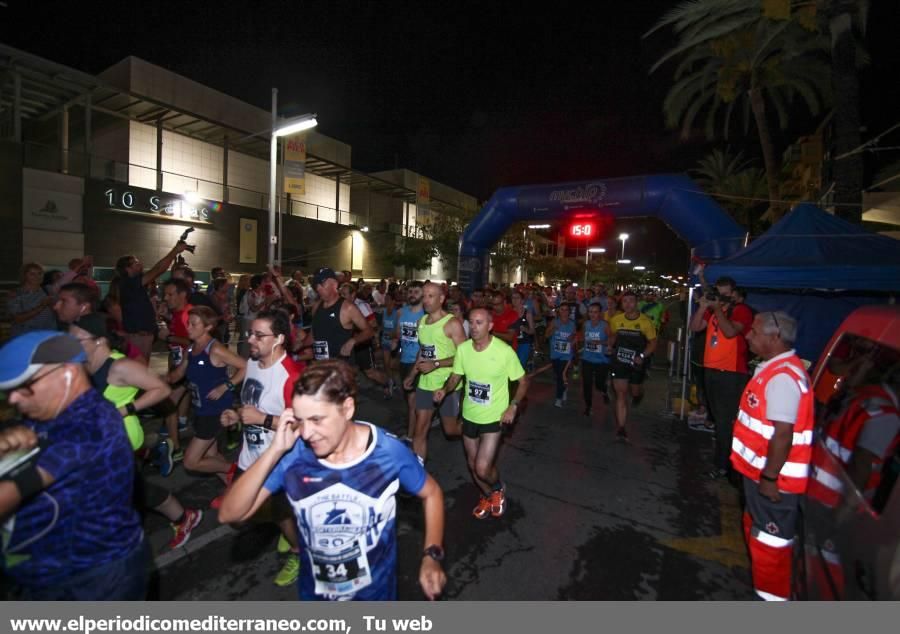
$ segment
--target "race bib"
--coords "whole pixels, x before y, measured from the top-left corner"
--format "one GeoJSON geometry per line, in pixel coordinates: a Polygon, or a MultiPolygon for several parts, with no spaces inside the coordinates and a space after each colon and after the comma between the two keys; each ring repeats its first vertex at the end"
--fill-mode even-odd
{"type": "Polygon", "coordinates": [[[325,360],[330,358],[329,351],[329,346],[327,341],[314,341],[314,358],[317,360],[325,360]]]}
{"type": "Polygon", "coordinates": [[[265,446],[266,442],[266,429],[253,425],[247,425],[244,429],[245,440],[249,448],[257,448],[265,446]]]}
{"type": "Polygon", "coordinates": [[[182,363],[184,356],[184,352],[181,346],[170,346],[170,362],[173,367],[177,367],[182,363]]]}
{"type": "Polygon", "coordinates": [[[571,347],[569,342],[562,340],[554,340],[553,345],[553,350],[558,353],[563,354],[569,354],[571,347]]]}
{"type": "Polygon", "coordinates": [[[617,348],[616,358],[618,362],[629,364],[633,364],[636,355],[636,351],[625,348],[617,348]]]}
{"type": "Polygon", "coordinates": [[[472,381],[468,381],[468,397],[470,401],[479,405],[487,406],[491,404],[491,385],[489,384],[472,381]]]}
{"type": "Polygon", "coordinates": [[[602,351],[602,345],[600,339],[589,335],[585,342],[585,347],[588,352],[599,353],[602,351]]]}
{"type": "Polygon", "coordinates": [[[364,545],[364,537],[360,537],[338,550],[324,550],[311,548],[307,551],[310,556],[315,584],[315,594],[320,595],[329,595],[338,597],[351,595],[370,585],[372,578],[364,545]]]}
{"type": "Polygon", "coordinates": [[[422,358],[428,360],[436,360],[436,349],[435,345],[422,345],[420,349],[422,358]]]}
{"type": "Polygon", "coordinates": [[[408,342],[418,342],[417,331],[417,325],[414,323],[401,323],[400,331],[401,339],[408,342]]]}

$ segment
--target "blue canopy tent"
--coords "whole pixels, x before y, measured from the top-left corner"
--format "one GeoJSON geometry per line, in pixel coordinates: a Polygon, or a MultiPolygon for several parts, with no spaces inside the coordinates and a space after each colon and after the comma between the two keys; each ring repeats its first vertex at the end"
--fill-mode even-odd
{"type": "Polygon", "coordinates": [[[829,214],[811,204],[800,204],[766,233],[732,256],[709,265],[706,270],[707,281],[711,283],[721,276],[731,277],[749,292],[748,303],[757,310],[784,310],[799,320],[800,326],[796,347],[802,357],[815,362],[834,330],[851,311],[860,305],[887,302],[891,294],[900,291],[900,241],[879,235],[829,214]]]}

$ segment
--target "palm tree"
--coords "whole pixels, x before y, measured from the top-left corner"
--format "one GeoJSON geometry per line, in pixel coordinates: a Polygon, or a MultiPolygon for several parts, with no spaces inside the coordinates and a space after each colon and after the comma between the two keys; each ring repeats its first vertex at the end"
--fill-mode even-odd
{"type": "Polygon", "coordinates": [[[760,201],[765,199],[767,194],[766,177],[762,169],[753,166],[749,160],[744,160],[742,151],[734,155],[727,151],[716,149],[698,162],[698,167],[689,171],[701,187],[711,195],[720,195],[719,204],[730,213],[735,220],[753,234],[756,228],[754,218],[759,211],[760,201]]]}
{"type": "Polygon", "coordinates": [[[832,86],[835,95],[833,127],[835,157],[843,157],[832,162],[832,173],[835,182],[834,199],[837,216],[858,223],[862,220],[861,197],[864,168],[862,153],[847,154],[861,145],[860,124],[858,68],[867,62],[866,54],[859,49],[858,42],[864,37],[869,5],[868,0],[818,0],[826,20],[831,36],[832,86]]]}
{"type": "Polygon", "coordinates": [[[678,36],[678,43],[653,65],[651,74],[669,59],[681,58],[673,76],[675,82],[665,98],[663,107],[669,127],[680,127],[683,138],[688,136],[701,113],[705,110],[705,132],[712,139],[719,128],[727,140],[736,108],[742,115],[745,133],[749,130],[751,115],[757,131],[764,161],[770,209],[774,207],[778,198],[778,162],[770,128],[768,109],[774,110],[782,130],[788,125],[788,108],[798,96],[815,117],[830,100],[829,67],[826,60],[827,42],[820,34],[805,28],[797,21],[769,19],[761,14],[759,0],[692,0],[680,4],[666,14],[645,36],[670,25],[678,36]]]}

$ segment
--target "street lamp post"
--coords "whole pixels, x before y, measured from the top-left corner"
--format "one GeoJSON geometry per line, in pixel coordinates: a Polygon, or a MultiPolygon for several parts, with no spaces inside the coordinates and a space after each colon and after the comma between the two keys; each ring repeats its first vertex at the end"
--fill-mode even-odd
{"type": "Polygon", "coordinates": [[[621,259],[625,259],[625,243],[629,237],[629,234],[625,233],[621,233],[618,239],[623,242],[622,243],[622,250],[621,259]]]}
{"type": "Polygon", "coordinates": [[[590,248],[586,249],[585,262],[584,287],[587,287],[588,268],[589,264],[589,258],[591,253],[605,253],[606,249],[604,248],[590,248]]]}
{"type": "Polygon", "coordinates": [[[306,114],[279,122],[277,115],[277,88],[272,88],[272,123],[270,139],[270,169],[269,190],[268,231],[269,235],[267,257],[269,265],[275,265],[275,250],[277,241],[276,228],[276,206],[277,188],[276,183],[278,138],[312,128],[317,125],[316,114],[306,114]]]}

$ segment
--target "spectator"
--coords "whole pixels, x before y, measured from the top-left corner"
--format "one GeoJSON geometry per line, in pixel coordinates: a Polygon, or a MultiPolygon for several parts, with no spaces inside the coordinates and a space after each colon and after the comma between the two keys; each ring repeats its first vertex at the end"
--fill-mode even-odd
{"type": "Polygon", "coordinates": [[[11,334],[15,336],[36,330],[52,330],[56,328],[56,321],[52,308],[55,302],[54,298],[48,295],[41,286],[44,274],[43,267],[36,263],[29,263],[24,266],[22,275],[23,283],[9,299],[8,310],[12,317],[13,322],[11,334]]]}
{"type": "Polygon", "coordinates": [[[53,309],[60,324],[72,324],[82,316],[94,312],[92,291],[88,286],[77,283],[70,283],[61,287],[53,305],[53,309]]]}
{"type": "Polygon", "coordinates": [[[749,377],[746,334],[750,331],[753,315],[747,306],[736,301],[734,297],[735,282],[732,278],[723,277],[716,281],[714,297],[711,288],[701,297],[699,309],[692,318],[690,327],[693,332],[706,331],[703,365],[706,397],[715,427],[716,447],[714,461],[714,469],[709,475],[713,478],[722,478],[728,475],[734,421],[737,415],[740,398],[749,377]]]}
{"type": "Polygon", "coordinates": [[[179,242],[146,273],[142,263],[136,256],[130,255],[122,256],[117,260],[116,269],[119,277],[117,284],[122,312],[122,325],[125,332],[125,338],[139,350],[145,363],[149,363],[152,346],[157,330],[156,312],[145,288],[166,271],[177,255],[187,249],[186,243],[179,242]]]}
{"type": "Polygon", "coordinates": [[[192,306],[203,305],[217,311],[217,315],[221,318],[221,313],[219,313],[215,304],[212,300],[209,295],[201,292],[197,289],[195,275],[194,271],[188,265],[178,265],[172,269],[172,279],[183,279],[188,285],[190,291],[189,298],[189,302],[192,306]]]}

